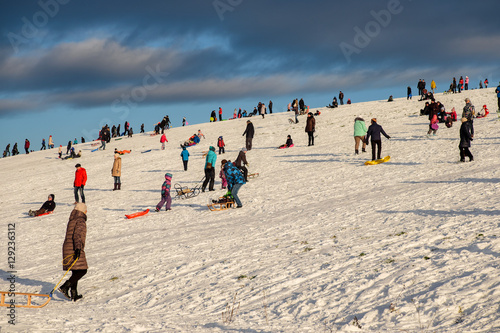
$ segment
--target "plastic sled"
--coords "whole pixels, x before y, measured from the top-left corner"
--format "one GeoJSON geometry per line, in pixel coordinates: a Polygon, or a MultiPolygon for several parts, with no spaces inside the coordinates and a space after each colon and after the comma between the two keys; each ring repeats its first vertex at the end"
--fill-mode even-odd
{"type": "MultiPolygon", "coordinates": [[[[15,306],[17,308],[41,308],[47,305],[51,299],[50,295],[45,294],[23,293],[15,292],[15,306]],[[26,304],[22,304],[19,296],[27,296],[26,304]],[[33,304],[33,298],[37,299],[33,304]]],[[[0,306],[6,307],[11,306],[11,302],[6,302],[6,296],[11,292],[0,291],[0,306]]]]}
{"type": "Polygon", "coordinates": [[[91,152],[95,152],[98,151],[99,148],[98,148],[91,150],[91,152]]]}
{"type": "Polygon", "coordinates": [[[253,174],[248,174],[248,179],[253,179],[259,177],[259,173],[251,173],[253,174]]]}
{"type": "Polygon", "coordinates": [[[125,215],[127,219],[130,219],[145,215],[149,213],[149,209],[145,209],[147,210],[131,214],[125,215]]]}
{"type": "Polygon", "coordinates": [[[115,141],[122,140],[124,138],[119,137],[121,138],[115,138],[115,141]]]}
{"type": "Polygon", "coordinates": [[[294,147],[294,144],[291,144],[289,147],[285,145],[286,146],[280,146],[279,149],[284,149],[294,147]]]}
{"type": "Polygon", "coordinates": [[[363,164],[368,165],[374,165],[384,163],[390,160],[390,156],[386,156],[386,157],[376,160],[372,161],[367,161],[363,164]]]}
{"type": "Polygon", "coordinates": [[[49,211],[47,212],[33,217],[35,217],[42,216],[52,214],[53,212],[54,211],[49,211]]]}

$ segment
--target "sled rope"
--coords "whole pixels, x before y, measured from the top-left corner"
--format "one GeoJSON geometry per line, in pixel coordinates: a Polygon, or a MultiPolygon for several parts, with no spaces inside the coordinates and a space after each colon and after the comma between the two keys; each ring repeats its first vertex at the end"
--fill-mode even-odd
{"type": "MultiPolygon", "coordinates": [[[[53,293],[64,278],[74,265],[77,261],[78,259],[77,257],[68,269],[63,276],[55,286],[51,292],[49,294],[51,298],[53,294],[53,293]]],[[[62,260],[63,265],[68,264],[69,264],[69,260],[66,264],[65,262],[67,258],[73,257],[73,254],[69,255],[62,260]]]]}

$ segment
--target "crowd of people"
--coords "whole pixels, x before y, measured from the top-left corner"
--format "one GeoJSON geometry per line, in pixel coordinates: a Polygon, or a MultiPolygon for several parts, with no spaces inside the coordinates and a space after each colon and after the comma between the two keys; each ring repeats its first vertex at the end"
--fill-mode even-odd
{"type": "MultiPolygon", "coordinates": [[[[78,282],[87,272],[88,267],[85,252],[87,209],[84,190],[87,180],[87,172],[79,162],[75,167],[75,174],[73,184],[75,206],[70,215],[63,247],[63,270],[72,271],[72,276],[59,287],[59,291],[66,297],[74,301],[83,297],[77,290],[78,282]]],[[[242,208],[243,204],[239,196],[240,190],[249,180],[247,152],[252,150],[255,127],[249,118],[242,134],[245,138],[245,147],[241,148],[233,162],[226,158],[221,161],[219,174],[222,189],[229,190],[224,197],[233,199],[237,208],[242,208]]],[[[366,147],[371,144],[372,160],[381,159],[382,145],[382,137],[391,138],[374,117],[370,125],[367,129],[364,119],[359,116],[354,119],[354,132],[355,154],[359,155],[359,148],[361,144],[361,152],[367,152],[366,147]]],[[[474,119],[476,115],[475,108],[470,99],[466,97],[461,119],[459,150],[460,162],[465,162],[465,157],[474,160],[470,147],[474,137],[474,119]]],[[[427,135],[437,134],[438,123],[446,123],[449,128],[448,121],[457,121],[457,114],[454,107],[448,114],[444,105],[434,99],[432,95],[431,101],[427,102],[420,115],[427,115],[430,121],[427,135]]],[[[217,161],[217,155],[215,146],[211,146],[205,155],[204,178],[201,191],[215,191],[215,173],[217,161]]],[[[160,199],[154,210],[158,213],[163,207],[169,212],[172,208],[171,192],[173,173],[167,172],[164,176],[165,180],[161,186],[160,199]]],[[[103,151],[112,137],[123,135],[132,136],[132,127],[125,121],[123,134],[120,133],[120,125],[110,128],[106,124],[98,134],[103,151]]],[[[111,173],[114,185],[113,191],[121,190],[121,180],[122,160],[120,156],[123,152],[115,150],[111,173]]],[[[182,145],[181,157],[185,172],[188,168],[189,152],[187,148],[200,142],[206,136],[199,130],[182,145]]],[[[37,210],[29,210],[29,216],[38,216],[52,212],[56,206],[54,194],[50,194],[47,201],[37,210]]],[[[308,146],[314,146],[316,121],[312,112],[308,112],[305,128],[308,138],[308,146]]],[[[163,150],[167,141],[164,131],[172,124],[166,115],[155,127],[155,134],[163,133],[160,140],[163,150]]],[[[288,106],[295,112],[296,118],[298,124],[297,114],[306,110],[304,99],[296,99],[288,106]]],[[[222,135],[217,138],[218,155],[226,155],[224,139],[222,135]]],[[[73,142],[69,140],[66,153],[75,158],[75,147],[78,143],[76,137],[73,142]]],[[[259,113],[263,117],[267,113],[265,104],[259,103],[252,115],[259,113]]],[[[420,96],[425,96],[425,80],[420,80],[418,87],[420,96]]],[[[293,148],[293,140],[289,134],[285,144],[278,148],[293,148]]],[[[500,111],[500,82],[496,92],[500,111]]],[[[30,142],[26,138],[25,145],[26,153],[29,153],[30,142]]],[[[48,149],[54,148],[53,139],[50,135],[48,149]]],[[[235,111],[233,117],[239,118],[244,113],[235,111]]],[[[430,93],[434,94],[435,84],[432,80],[430,93]]],[[[343,93],[339,93],[340,105],[343,105],[343,93]]],[[[16,142],[11,154],[18,154],[16,142]]],[[[222,109],[219,107],[219,121],[222,121],[222,109]]],[[[485,104],[480,115],[488,112],[485,104]]],[[[272,113],[272,104],[270,100],[268,112],[272,113]]],[[[411,88],[408,86],[408,98],[411,98],[411,88]]],[[[62,153],[62,145],[59,145],[59,157],[62,153]]],[[[41,149],[45,149],[45,140],[43,140],[41,149]]],[[[217,121],[213,114],[210,121],[217,121]]],[[[464,87],[467,91],[467,80],[464,87]]],[[[144,123],[140,129],[143,132],[144,123]]],[[[11,147],[9,143],[6,152],[11,147]]]]}

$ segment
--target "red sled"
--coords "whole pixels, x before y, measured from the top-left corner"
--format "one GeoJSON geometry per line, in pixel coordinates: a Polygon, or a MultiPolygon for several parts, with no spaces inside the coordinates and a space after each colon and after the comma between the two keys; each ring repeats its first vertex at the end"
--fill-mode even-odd
{"type": "Polygon", "coordinates": [[[48,212],[41,214],[40,214],[34,217],[41,216],[48,215],[53,213],[53,211],[48,211],[48,212]]]}
{"type": "Polygon", "coordinates": [[[292,144],[289,146],[283,145],[278,148],[280,149],[284,149],[294,147],[294,144],[292,144]]]}
{"type": "Polygon", "coordinates": [[[125,215],[127,219],[130,219],[145,215],[149,213],[149,209],[145,209],[147,210],[131,214],[125,215]]]}

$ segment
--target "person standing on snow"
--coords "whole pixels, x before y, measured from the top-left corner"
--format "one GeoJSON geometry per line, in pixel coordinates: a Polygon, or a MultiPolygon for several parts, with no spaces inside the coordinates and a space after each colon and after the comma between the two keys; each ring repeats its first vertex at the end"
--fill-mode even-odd
{"type": "Polygon", "coordinates": [[[475,115],[475,108],[472,104],[470,99],[466,97],[465,102],[466,104],[463,109],[462,118],[466,118],[470,124],[470,132],[472,137],[474,137],[474,133],[473,118],[475,115]]]}
{"type": "Polygon", "coordinates": [[[215,165],[217,157],[215,153],[215,147],[211,146],[210,147],[206,157],[206,161],[204,171],[205,175],[205,179],[202,185],[202,192],[206,192],[205,191],[207,184],[209,184],[209,191],[214,191],[215,173],[215,165]]]}
{"type": "Polygon", "coordinates": [[[372,160],[376,160],[375,158],[376,148],[377,146],[377,159],[381,159],[381,151],[382,147],[381,142],[381,134],[382,134],[388,139],[390,139],[390,136],[388,136],[381,126],[377,123],[377,119],[376,118],[372,118],[371,120],[371,124],[368,129],[366,139],[366,143],[367,141],[368,143],[371,136],[372,154],[372,160]]]}
{"type": "Polygon", "coordinates": [[[236,202],[237,206],[236,208],[242,208],[242,204],[239,198],[238,193],[242,185],[246,183],[239,169],[235,167],[232,163],[225,160],[222,161],[222,166],[224,170],[224,173],[226,177],[228,189],[231,193],[236,202]]]}
{"type": "Polygon", "coordinates": [[[431,82],[431,90],[433,94],[435,93],[436,85],[435,81],[433,79],[431,82]]]}
{"type": "Polygon", "coordinates": [[[308,134],[308,146],[312,146],[314,145],[314,141],[315,123],[315,119],[311,111],[310,113],[309,111],[306,123],[305,132],[309,133],[308,134]]]}
{"type": "Polygon", "coordinates": [[[221,135],[218,139],[217,145],[219,149],[219,155],[225,153],[225,144],[222,136],[221,135]]]}
{"type": "Polygon", "coordinates": [[[460,141],[459,145],[460,153],[460,162],[465,162],[465,156],[469,157],[469,161],[473,161],[473,156],[470,151],[469,148],[471,145],[471,141],[473,140],[473,136],[471,133],[471,125],[467,118],[463,117],[465,118],[462,118],[462,124],[460,130],[460,141]]]}
{"type": "Polygon", "coordinates": [[[247,120],[247,126],[242,136],[245,136],[246,134],[246,148],[247,150],[251,150],[252,146],[252,142],[254,134],[254,128],[253,123],[249,120],[247,120]]]}
{"type": "Polygon", "coordinates": [[[219,107],[219,121],[222,121],[222,109],[223,108],[219,107]]]}
{"type": "Polygon", "coordinates": [[[172,174],[170,173],[166,173],[165,176],[165,181],[162,185],[161,196],[161,200],[157,205],[155,209],[156,213],[157,211],[158,213],[165,203],[166,205],[166,211],[172,210],[171,209],[171,197],[170,193],[171,185],[172,174]]]}
{"type": "Polygon", "coordinates": [[[75,204],[79,203],[79,193],[80,195],[83,203],[85,203],[84,188],[85,185],[87,180],[87,174],[85,169],[81,167],[81,163],[80,165],[79,163],[75,165],[76,171],[75,170],[74,188],[75,204]]]}
{"type": "Polygon", "coordinates": [[[87,273],[88,267],[86,259],[85,248],[87,228],[86,226],[87,216],[87,206],[83,203],[77,203],[73,211],[71,212],[67,226],[66,235],[63,245],[63,270],[67,272],[71,267],[72,275],[64,284],[59,287],[59,291],[66,297],[74,301],[82,298],[82,295],[79,295],[77,289],[78,281],[87,273]],[[68,293],[71,289],[71,294],[68,293]]]}
{"type": "Polygon", "coordinates": [[[366,152],[366,142],[365,137],[367,133],[367,130],[366,125],[364,119],[359,116],[355,118],[354,123],[354,128],[355,150],[355,154],[358,155],[359,153],[359,147],[361,141],[363,143],[362,148],[362,152],[366,152]]]}
{"type": "Polygon", "coordinates": [[[121,169],[122,161],[120,156],[117,152],[114,155],[114,160],[113,165],[111,170],[112,176],[113,178],[114,176],[114,187],[113,191],[117,190],[121,190],[121,178],[120,180],[121,174],[121,169]]]}
{"type": "Polygon", "coordinates": [[[164,150],[165,150],[165,143],[168,142],[168,141],[165,134],[163,133],[160,139],[160,143],[162,144],[161,149],[164,150]]]}
{"type": "Polygon", "coordinates": [[[495,93],[497,93],[498,105],[498,112],[500,112],[500,83],[499,81],[499,86],[496,88],[495,93]]]}
{"type": "Polygon", "coordinates": [[[343,102],[344,94],[341,90],[339,93],[339,97],[340,105],[343,105],[343,102]]]}
{"type": "Polygon", "coordinates": [[[182,151],[180,155],[182,158],[183,163],[184,167],[184,171],[187,171],[189,157],[190,155],[186,148],[187,147],[182,147],[182,151]]]}
{"type": "Polygon", "coordinates": [[[24,146],[26,154],[29,154],[29,151],[30,143],[28,139],[26,139],[25,142],[25,146],[24,146]]]}
{"type": "Polygon", "coordinates": [[[49,150],[50,149],[54,148],[54,144],[53,139],[51,134],[49,137],[48,146],[49,150]]]}
{"type": "Polygon", "coordinates": [[[247,162],[246,155],[247,150],[246,148],[242,148],[238,155],[237,159],[234,162],[234,166],[236,166],[243,174],[245,182],[249,181],[248,180],[248,170],[246,167],[246,165],[250,164],[247,162]]]}

